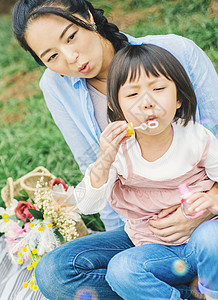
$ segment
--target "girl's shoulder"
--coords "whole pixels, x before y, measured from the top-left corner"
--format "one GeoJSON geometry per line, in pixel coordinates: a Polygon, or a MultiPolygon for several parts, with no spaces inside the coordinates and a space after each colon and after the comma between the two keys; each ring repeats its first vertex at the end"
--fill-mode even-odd
{"type": "Polygon", "coordinates": [[[179,120],[178,122],[173,124],[173,127],[176,134],[178,139],[180,139],[181,143],[186,143],[200,147],[200,146],[204,147],[206,143],[210,140],[216,139],[212,132],[205,127],[201,124],[197,122],[189,121],[189,123],[184,127],[179,120]]]}

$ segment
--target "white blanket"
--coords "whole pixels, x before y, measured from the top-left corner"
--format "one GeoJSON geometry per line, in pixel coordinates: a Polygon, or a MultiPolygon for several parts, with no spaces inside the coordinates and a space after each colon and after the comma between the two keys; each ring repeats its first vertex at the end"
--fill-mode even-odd
{"type": "Polygon", "coordinates": [[[24,289],[23,286],[23,282],[27,282],[30,278],[31,272],[27,270],[27,262],[22,265],[18,265],[12,264],[9,258],[7,251],[7,245],[5,241],[3,235],[0,239],[0,300],[46,300],[46,298],[42,295],[40,291],[34,291],[28,288],[24,289]]]}

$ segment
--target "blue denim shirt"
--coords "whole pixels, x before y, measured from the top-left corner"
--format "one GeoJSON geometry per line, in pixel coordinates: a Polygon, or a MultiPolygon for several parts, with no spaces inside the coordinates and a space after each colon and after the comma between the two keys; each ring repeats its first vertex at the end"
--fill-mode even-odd
{"type": "MultiPolygon", "coordinates": [[[[62,77],[47,68],[41,79],[40,86],[44,95],[46,103],[50,111],[55,122],[61,131],[77,162],[80,168],[81,172],[85,172],[88,166],[96,160],[99,152],[99,142],[101,131],[95,118],[93,105],[87,88],[85,79],[73,77],[62,77]]],[[[160,35],[135,38],[127,35],[130,43],[135,44],[150,43],[164,48],[170,52],[180,61],[187,73],[192,83],[197,99],[197,105],[196,120],[212,131],[218,137],[218,78],[215,70],[211,62],[204,52],[192,41],[186,38],[172,34],[169,35],[160,35]]],[[[107,230],[111,230],[123,225],[121,218],[108,204],[101,213],[101,217],[107,230]]]]}

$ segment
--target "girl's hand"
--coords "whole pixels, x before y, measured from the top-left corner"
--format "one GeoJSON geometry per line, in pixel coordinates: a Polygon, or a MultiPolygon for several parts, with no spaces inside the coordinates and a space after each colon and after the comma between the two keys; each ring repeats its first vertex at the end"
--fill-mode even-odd
{"type": "Polygon", "coordinates": [[[186,202],[190,204],[190,208],[188,209],[190,212],[190,214],[201,211],[206,209],[208,210],[215,215],[218,214],[218,197],[217,195],[213,195],[206,193],[196,193],[190,197],[186,202]]]}
{"type": "Polygon", "coordinates": [[[100,152],[98,157],[92,168],[90,173],[90,177],[91,183],[93,188],[99,188],[108,181],[109,174],[111,166],[115,159],[120,145],[121,143],[130,138],[130,136],[126,136],[127,123],[124,121],[111,122],[102,133],[100,137],[100,152]]]}
{"type": "Polygon", "coordinates": [[[106,165],[110,166],[114,161],[116,157],[120,144],[129,138],[130,137],[126,137],[127,130],[127,123],[124,121],[117,121],[109,124],[106,128],[102,133],[100,137],[100,151],[99,158],[104,161],[105,167],[106,165]]]}

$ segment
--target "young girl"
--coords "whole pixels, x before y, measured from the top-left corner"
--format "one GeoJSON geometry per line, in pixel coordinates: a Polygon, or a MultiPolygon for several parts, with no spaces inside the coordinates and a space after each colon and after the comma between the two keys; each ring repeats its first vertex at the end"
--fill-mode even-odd
{"type": "MultiPolygon", "coordinates": [[[[196,98],[188,76],[178,60],[167,51],[159,47],[149,44],[145,45],[130,45],[119,51],[115,56],[109,69],[108,78],[108,88],[109,114],[112,121],[103,132],[100,139],[100,153],[96,162],[89,167],[83,180],[75,190],[79,209],[86,214],[99,212],[105,205],[108,198],[111,205],[117,212],[127,218],[125,230],[136,247],[124,251],[112,258],[109,264],[106,279],[113,290],[124,299],[180,299],[180,292],[173,285],[186,283],[198,275],[199,290],[206,295],[206,299],[218,299],[218,255],[217,251],[218,239],[217,235],[218,225],[217,220],[209,221],[199,226],[185,243],[175,246],[168,242],[164,242],[154,235],[149,227],[150,220],[155,219],[161,210],[180,203],[180,195],[177,187],[181,184],[187,183],[195,194],[190,198],[190,202],[211,203],[200,208],[212,208],[213,213],[218,213],[217,205],[218,201],[217,195],[208,196],[205,192],[209,190],[218,180],[218,141],[215,136],[201,125],[195,122],[196,98]],[[127,122],[132,122],[135,129],[135,135],[127,136],[127,122]],[[178,272],[174,267],[179,259],[184,262],[184,272],[178,272]]],[[[193,203],[193,210],[197,209],[193,203]]]]}

